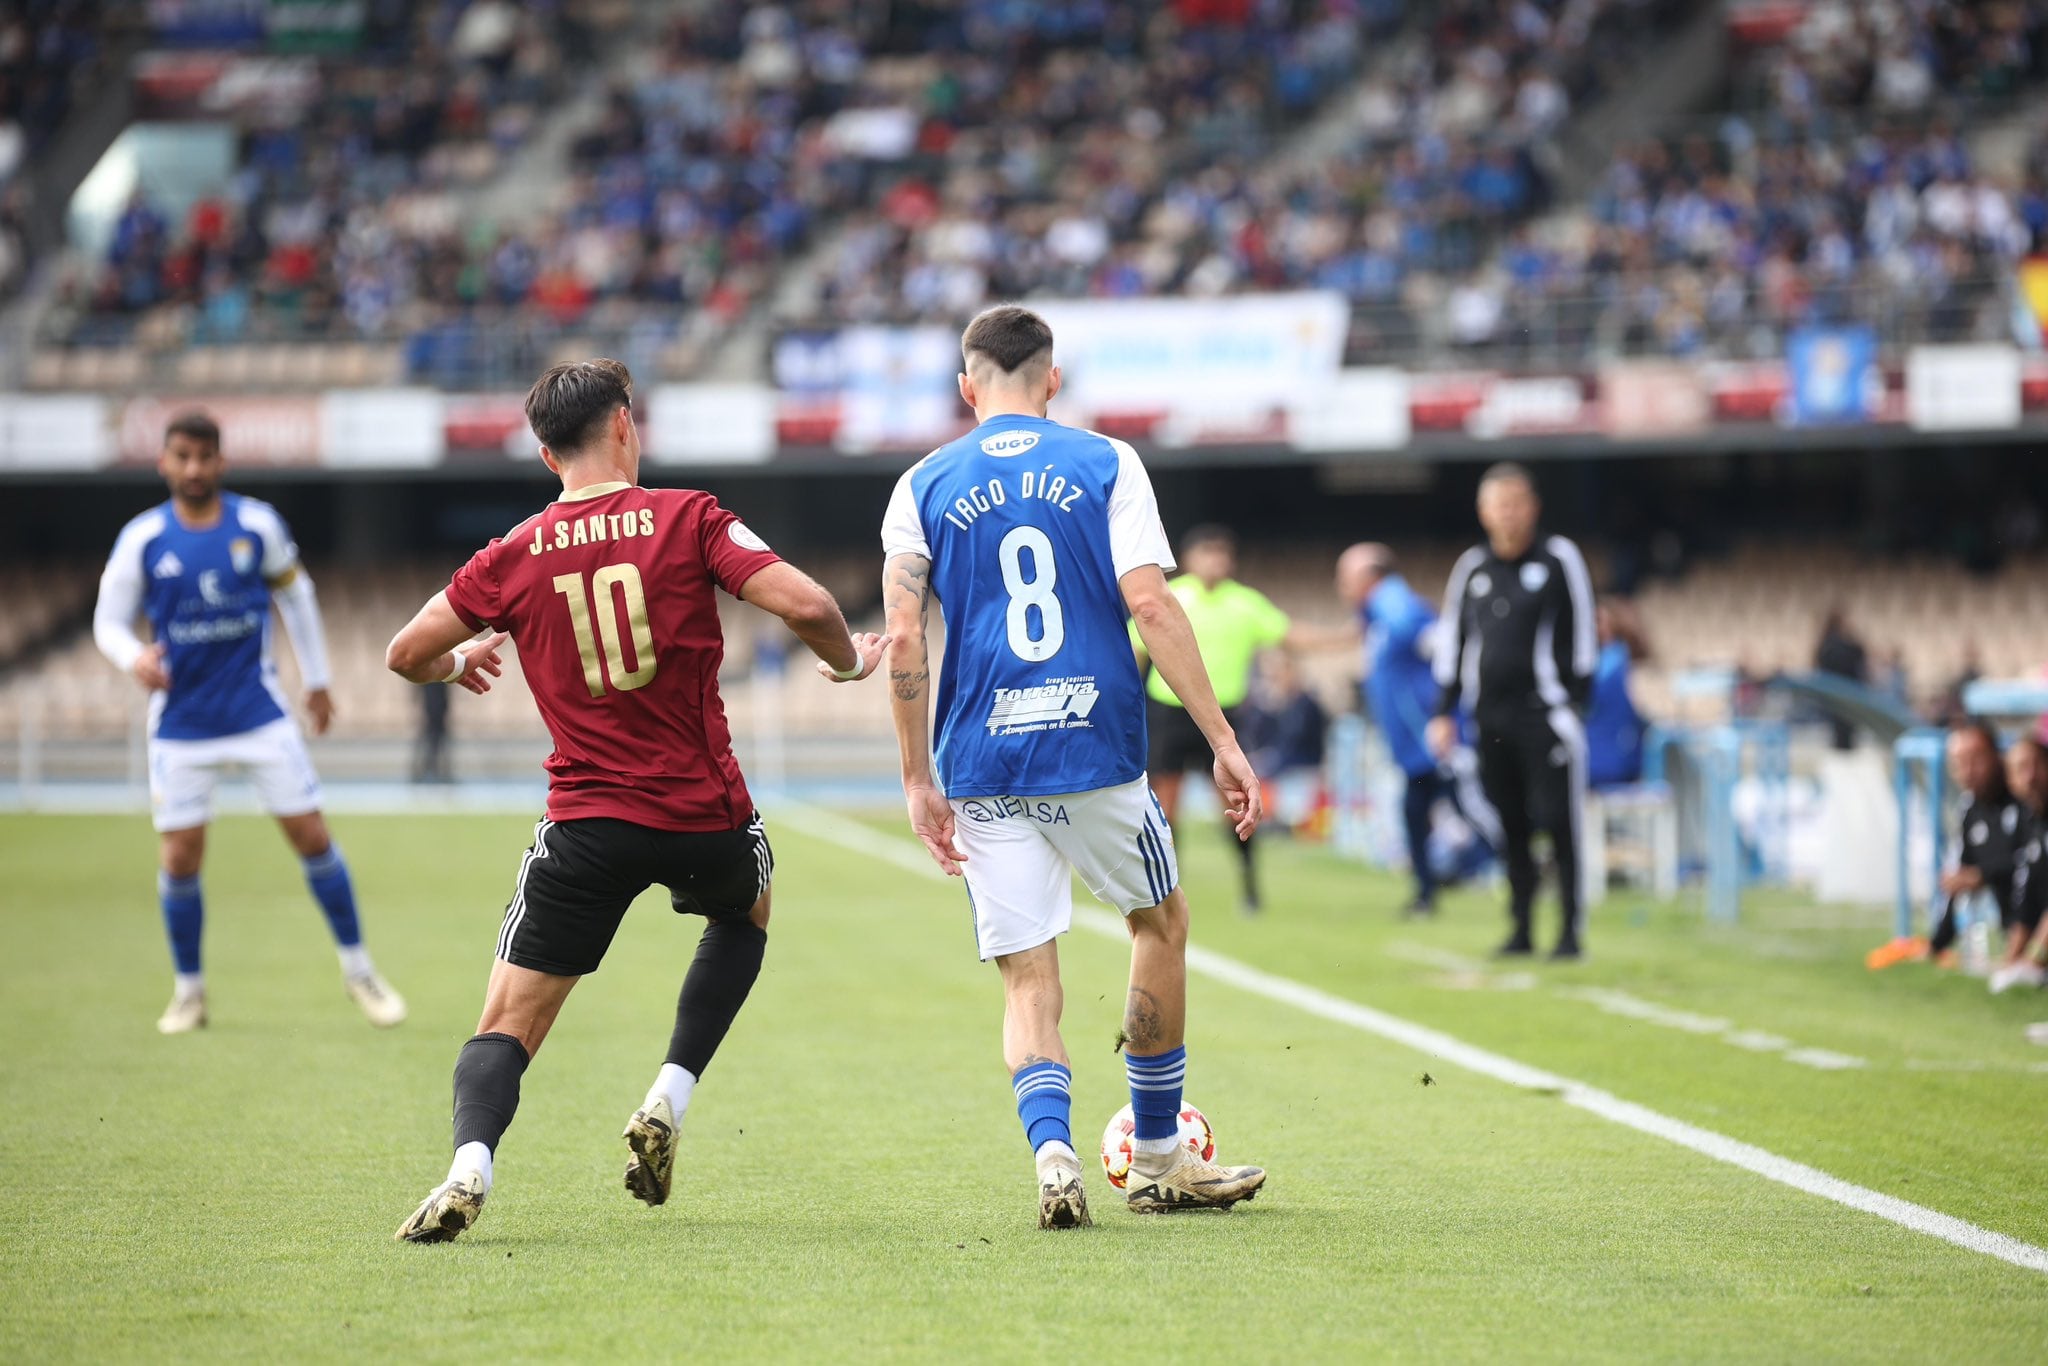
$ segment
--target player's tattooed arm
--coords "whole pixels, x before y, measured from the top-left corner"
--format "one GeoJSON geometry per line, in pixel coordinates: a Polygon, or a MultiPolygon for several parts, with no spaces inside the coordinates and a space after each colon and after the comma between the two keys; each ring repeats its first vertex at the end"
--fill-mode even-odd
{"type": "Polygon", "coordinates": [[[926,695],[929,681],[928,629],[930,602],[930,563],[927,558],[911,554],[893,556],[886,565],[884,591],[890,634],[906,648],[890,651],[890,676],[894,697],[906,703],[920,702],[926,695]]]}

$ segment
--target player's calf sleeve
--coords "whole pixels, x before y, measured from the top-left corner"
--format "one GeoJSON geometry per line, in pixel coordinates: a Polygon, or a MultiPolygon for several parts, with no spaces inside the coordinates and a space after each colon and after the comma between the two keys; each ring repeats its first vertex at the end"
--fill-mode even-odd
{"type": "Polygon", "coordinates": [[[674,1028],[665,1061],[682,1067],[700,1079],[748,996],[763,964],[767,931],[744,917],[713,920],[704,932],[679,995],[674,1028]]]}
{"type": "Polygon", "coordinates": [[[200,876],[176,877],[160,870],[158,877],[160,903],[176,971],[183,976],[201,972],[201,941],[204,915],[200,876]]]}
{"type": "Polygon", "coordinates": [[[1071,1107],[1071,1071],[1066,1065],[1050,1061],[1041,1061],[1021,1067],[1012,1077],[1019,1118],[1034,1154],[1045,1142],[1058,1141],[1073,1147],[1070,1119],[1071,1107]]]}
{"type": "Polygon", "coordinates": [[[1150,1056],[1125,1053],[1125,1062],[1134,1120],[1134,1148],[1138,1151],[1170,1151],[1177,1132],[1177,1117],[1180,1109],[1186,1061],[1186,1046],[1180,1046],[1166,1052],[1150,1056]]]}
{"type": "Polygon", "coordinates": [[[345,948],[360,945],[361,936],[350,874],[337,846],[331,845],[327,850],[303,860],[303,866],[308,885],[328,922],[337,944],[345,948]]]}
{"type": "Polygon", "coordinates": [[[518,1104],[521,1079],[530,1059],[521,1041],[507,1034],[490,1033],[474,1036],[461,1049],[454,1073],[454,1141],[457,1148],[474,1141],[493,1151],[512,1120],[518,1104]]]}

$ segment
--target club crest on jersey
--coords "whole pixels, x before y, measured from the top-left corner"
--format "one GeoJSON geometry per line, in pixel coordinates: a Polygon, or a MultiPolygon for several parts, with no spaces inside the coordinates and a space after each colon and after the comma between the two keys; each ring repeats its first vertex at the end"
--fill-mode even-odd
{"type": "Polygon", "coordinates": [[[247,575],[254,569],[256,561],[256,545],[250,538],[238,537],[231,541],[229,547],[230,561],[237,574],[247,575]]]}
{"type": "Polygon", "coordinates": [[[1052,680],[1043,686],[1018,689],[995,688],[993,706],[986,723],[990,735],[1004,735],[1091,725],[1087,718],[1101,696],[1092,677],[1052,680]]]}
{"type": "Polygon", "coordinates": [[[1469,582],[1469,592],[1475,597],[1487,595],[1492,586],[1490,577],[1485,571],[1474,573],[1469,582]]]}
{"type": "Polygon", "coordinates": [[[1036,432],[1020,429],[1013,429],[996,433],[982,439],[979,444],[984,453],[997,457],[1006,457],[1024,454],[1034,448],[1040,442],[1040,435],[1036,432]]]}
{"type": "Polygon", "coordinates": [[[1548,580],[1548,568],[1541,563],[1531,562],[1523,565],[1520,570],[1520,579],[1525,590],[1532,593],[1540,590],[1548,580]]]}

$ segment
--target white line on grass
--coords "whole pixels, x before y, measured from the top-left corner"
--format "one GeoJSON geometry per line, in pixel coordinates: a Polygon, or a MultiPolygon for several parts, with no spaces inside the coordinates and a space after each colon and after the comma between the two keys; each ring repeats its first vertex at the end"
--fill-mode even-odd
{"type": "MultiPolygon", "coordinates": [[[[1191,944],[1186,955],[1190,971],[1326,1020],[1355,1028],[1517,1087],[1557,1095],[1567,1104],[1771,1180],[1879,1217],[1906,1228],[2035,1272],[2048,1273],[2048,1249],[1843,1180],[1760,1148],[1662,1114],[1599,1089],[1510,1059],[1431,1028],[1333,995],[1191,944]]],[[[919,847],[880,834],[871,827],[804,803],[776,802],[777,817],[794,829],[931,879],[947,880],[919,847]]],[[[1093,908],[1076,906],[1075,926],[1122,942],[1128,938],[1120,918],[1093,908]]]]}

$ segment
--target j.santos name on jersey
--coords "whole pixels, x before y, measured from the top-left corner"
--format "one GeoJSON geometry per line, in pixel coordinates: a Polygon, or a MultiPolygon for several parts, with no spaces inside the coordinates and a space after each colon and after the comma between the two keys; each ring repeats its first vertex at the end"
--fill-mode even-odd
{"type": "Polygon", "coordinates": [[[544,552],[586,545],[595,542],[654,535],[655,525],[653,510],[644,508],[620,513],[596,513],[554,524],[551,544],[547,539],[545,526],[536,525],[529,553],[536,556],[544,552]]]}
{"type": "MultiPolygon", "coordinates": [[[[1023,501],[1038,501],[1054,505],[1069,513],[1086,492],[1084,485],[1069,483],[1064,476],[1053,472],[1053,465],[1041,471],[1026,470],[1016,476],[1017,498],[1023,501]]],[[[954,501],[952,509],[943,513],[944,519],[959,529],[966,530],[985,512],[1008,503],[1012,496],[1004,478],[997,477],[975,486],[954,501]]]]}

